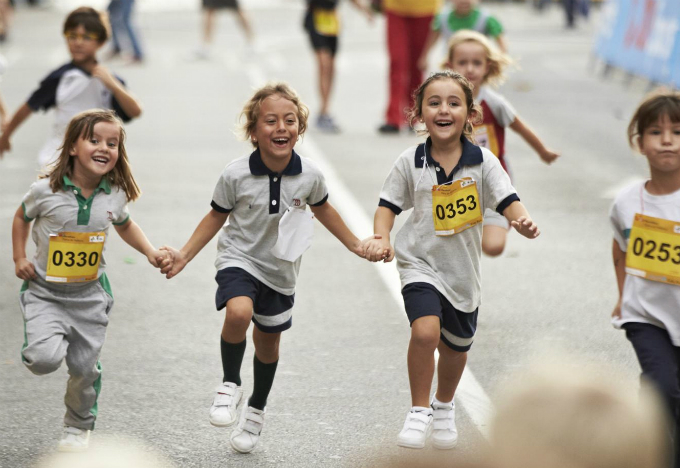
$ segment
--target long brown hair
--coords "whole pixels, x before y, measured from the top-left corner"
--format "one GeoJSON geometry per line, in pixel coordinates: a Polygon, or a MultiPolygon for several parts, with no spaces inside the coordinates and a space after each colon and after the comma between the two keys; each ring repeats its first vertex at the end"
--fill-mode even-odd
{"type": "Polygon", "coordinates": [[[109,173],[104,176],[112,186],[118,186],[124,191],[128,202],[134,201],[141,195],[141,191],[133,176],[125,147],[125,133],[122,122],[112,110],[95,109],[82,112],[73,117],[67,128],[58,159],[48,168],[48,172],[42,178],[49,177],[53,193],[63,189],[63,176],[72,177],[74,160],[70,153],[75,146],[78,139],[88,139],[92,138],[95,124],[102,122],[117,124],[120,130],[118,148],[119,155],[115,166],[109,173]]]}

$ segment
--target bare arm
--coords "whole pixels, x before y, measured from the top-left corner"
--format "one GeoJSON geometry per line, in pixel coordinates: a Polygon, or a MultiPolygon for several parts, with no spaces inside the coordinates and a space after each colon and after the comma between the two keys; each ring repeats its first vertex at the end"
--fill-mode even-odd
{"type": "Polygon", "coordinates": [[[621,303],[625,280],[626,273],[625,268],[625,261],[626,253],[621,250],[616,240],[613,240],[612,253],[619,295],[617,303],[612,313],[612,317],[621,318],[621,303]]]}
{"type": "Polygon", "coordinates": [[[221,213],[212,209],[201,221],[190,238],[181,250],[177,250],[167,246],[162,247],[162,250],[166,250],[172,252],[174,256],[174,264],[168,259],[164,260],[162,264],[161,271],[169,279],[177,275],[205,246],[217,233],[223,227],[227,220],[229,215],[228,213],[221,213]]]}
{"type": "Polygon", "coordinates": [[[379,206],[376,211],[374,218],[374,234],[381,238],[371,240],[366,243],[366,258],[370,261],[375,262],[381,260],[388,262],[394,258],[394,251],[390,243],[390,234],[393,227],[396,215],[392,210],[386,207],[379,206]]]}
{"type": "Polygon", "coordinates": [[[129,117],[134,118],[141,116],[142,110],[140,104],[129,92],[118,79],[113,76],[106,68],[100,65],[96,65],[92,71],[92,76],[98,78],[111,92],[120,105],[122,109],[129,117]]]}
{"type": "Polygon", "coordinates": [[[503,34],[500,34],[495,38],[499,48],[504,54],[508,54],[507,45],[503,34]]]}
{"type": "Polygon", "coordinates": [[[528,212],[522,203],[518,201],[513,201],[503,212],[503,214],[506,218],[511,223],[512,227],[516,229],[518,233],[530,239],[534,239],[540,235],[540,232],[537,226],[530,217],[528,212]]]}
{"type": "Polygon", "coordinates": [[[511,129],[519,134],[534,150],[545,163],[549,164],[555,161],[559,156],[559,154],[547,149],[539,138],[530,127],[529,127],[517,116],[514,121],[510,126],[511,129]]]}
{"type": "Polygon", "coordinates": [[[364,258],[365,254],[362,243],[349,229],[333,206],[328,202],[318,206],[309,206],[315,216],[328,230],[332,234],[348,249],[360,257],[364,258]]]}
{"type": "Polygon", "coordinates": [[[117,232],[125,242],[139,252],[146,256],[148,260],[153,266],[158,267],[160,266],[159,260],[168,256],[168,253],[157,250],[149,241],[144,233],[137,223],[129,219],[124,225],[114,225],[117,232]]]}
{"type": "Polygon", "coordinates": [[[31,108],[25,103],[17,110],[10,121],[0,137],[0,157],[2,157],[3,153],[11,150],[10,138],[13,133],[33,112],[31,108]]]}
{"type": "Polygon", "coordinates": [[[13,259],[15,266],[15,275],[19,278],[25,280],[30,280],[36,277],[34,266],[26,257],[26,246],[30,231],[30,222],[25,222],[23,209],[20,205],[14,216],[12,226],[12,237],[13,259]]]}

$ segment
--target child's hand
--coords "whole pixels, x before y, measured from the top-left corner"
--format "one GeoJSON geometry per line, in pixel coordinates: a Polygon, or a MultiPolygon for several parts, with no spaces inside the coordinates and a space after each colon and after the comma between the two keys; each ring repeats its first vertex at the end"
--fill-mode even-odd
{"type": "Polygon", "coordinates": [[[32,280],[36,278],[35,268],[33,264],[27,258],[23,258],[15,261],[15,275],[19,278],[23,280],[32,280]]]}
{"type": "Polygon", "coordinates": [[[377,262],[382,260],[385,262],[390,262],[394,257],[394,252],[388,240],[382,238],[382,236],[376,235],[363,241],[364,243],[366,255],[366,259],[372,262],[377,262]]]}
{"type": "Polygon", "coordinates": [[[164,250],[154,250],[147,255],[148,262],[157,268],[161,268],[162,262],[168,260],[172,263],[174,258],[171,252],[164,250]]]}
{"type": "Polygon", "coordinates": [[[98,78],[108,89],[112,89],[118,86],[118,82],[114,76],[103,66],[98,64],[93,68],[91,73],[93,77],[98,78]]]}
{"type": "Polygon", "coordinates": [[[169,246],[163,246],[160,250],[169,252],[171,255],[171,259],[165,258],[160,265],[162,275],[165,274],[167,279],[170,279],[181,272],[188,262],[185,255],[181,251],[169,246]]]}
{"type": "Polygon", "coordinates": [[[522,216],[516,220],[511,222],[512,227],[519,233],[525,237],[533,239],[539,236],[540,232],[536,224],[529,218],[525,216],[522,216]]]}
{"type": "Polygon", "coordinates": [[[616,319],[616,318],[620,319],[621,317],[621,298],[619,298],[611,315],[611,317],[616,319]]]}
{"type": "Polygon", "coordinates": [[[539,157],[547,164],[550,164],[560,157],[560,154],[550,150],[547,149],[539,153],[539,157]]]}

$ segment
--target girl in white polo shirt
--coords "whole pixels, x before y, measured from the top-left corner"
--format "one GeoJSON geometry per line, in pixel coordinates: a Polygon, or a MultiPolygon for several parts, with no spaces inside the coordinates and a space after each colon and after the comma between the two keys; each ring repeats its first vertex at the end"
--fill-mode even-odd
{"type": "Polygon", "coordinates": [[[384,183],[374,221],[375,234],[382,237],[366,242],[366,258],[372,261],[391,261],[396,254],[406,311],[412,328],[408,354],[408,365],[412,405],[398,439],[399,446],[421,449],[434,429],[433,446],[442,449],[454,448],[457,441],[453,397],[465,365],[467,353],[472,344],[481,296],[480,266],[482,233],[482,216],[486,208],[501,212],[519,233],[530,239],[539,236],[539,231],[522,204],[497,158],[488,150],[471,144],[474,120],[479,112],[473,101],[471,84],[461,75],[450,70],[430,75],[414,93],[415,101],[410,117],[423,123],[429,136],[425,143],[409,148],[400,155],[384,183]],[[390,245],[390,235],[396,215],[412,207],[413,211],[397,235],[394,250],[390,245]],[[435,367],[433,354],[437,348],[440,354],[438,366],[438,388],[431,401],[430,394],[435,367]]]}
{"type": "Polygon", "coordinates": [[[638,149],[649,160],[650,180],[634,183],[620,192],[611,207],[610,218],[614,233],[613,258],[619,292],[619,298],[612,314],[613,326],[623,328],[637,355],[642,371],[642,377],[654,383],[667,402],[671,424],[670,433],[675,439],[675,468],[680,467],[680,335],[680,93],[672,91],[661,91],[651,95],[641,103],[628,126],[629,143],[638,149]]]}
{"type": "Polygon", "coordinates": [[[15,215],[12,228],[13,254],[16,276],[24,280],[19,298],[25,322],[25,341],[21,352],[23,362],[34,374],[42,375],[56,371],[65,358],[70,374],[65,396],[66,412],[64,420],[65,427],[58,449],[62,451],[86,451],[97,414],[97,400],[101,387],[101,367],[99,359],[113,302],[112,292],[105,271],[106,265],[104,253],[109,228],[112,224],[124,241],[147,257],[154,266],[169,253],[155,250],[137,224],[130,219],[127,204],[139,197],[140,191],[132,175],[124,143],[125,134],[121,122],[113,111],[93,110],[78,114],[69,122],[59,157],[48,174],[32,185],[15,215]],[[32,261],[26,258],[26,245],[31,228],[37,251],[32,261]]]}
{"type": "Polygon", "coordinates": [[[291,327],[295,287],[302,254],[310,245],[314,216],[352,252],[364,258],[363,243],[352,234],[330,203],[323,175],[313,162],[298,155],[293,149],[297,141],[307,128],[308,110],[291,88],[282,82],[260,88],[245,105],[242,114],[245,118],[243,133],[256,149],[251,155],[233,161],[226,166],[214,191],[210,211],[202,220],[185,246],[179,251],[168,247],[174,254],[174,266],[163,266],[161,271],[170,278],[178,274],[219,231],[216,280],[218,284],[216,310],[227,309],[221,336],[221,350],[223,369],[222,384],[218,386],[210,414],[210,424],[221,427],[231,426],[237,419],[237,408],[242,399],[240,370],[246,346],[246,333],[252,320],[255,326],[252,335],[255,348],[253,393],[243,405],[238,424],[230,436],[231,446],[238,451],[246,454],[255,448],[263,427],[267,398],[271,390],[279,358],[280,333],[291,327]]]}

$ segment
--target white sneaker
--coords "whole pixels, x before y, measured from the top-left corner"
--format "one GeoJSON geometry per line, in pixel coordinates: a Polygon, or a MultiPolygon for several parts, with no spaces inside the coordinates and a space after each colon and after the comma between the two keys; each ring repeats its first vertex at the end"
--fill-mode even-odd
{"type": "Polygon", "coordinates": [[[398,436],[398,445],[403,447],[412,448],[424,448],[426,440],[431,434],[433,427],[433,417],[431,408],[419,407],[413,407],[407,415],[403,428],[398,436]]]}
{"type": "Polygon", "coordinates": [[[451,449],[455,447],[457,443],[458,437],[457,429],[455,423],[455,405],[453,401],[449,403],[443,403],[433,398],[432,406],[433,410],[433,432],[432,436],[433,446],[438,449],[451,449]]]}
{"type": "Polygon", "coordinates": [[[89,446],[89,439],[90,431],[68,426],[64,426],[62,437],[58,445],[57,450],[61,452],[82,452],[87,450],[89,446]]]}
{"type": "Polygon", "coordinates": [[[254,408],[246,404],[243,407],[239,423],[230,436],[230,442],[233,449],[241,453],[249,453],[254,449],[259,439],[263,427],[265,411],[254,408]]]}
{"type": "Polygon", "coordinates": [[[229,382],[225,382],[216,388],[217,393],[210,409],[210,422],[213,426],[220,427],[224,427],[231,426],[237,419],[237,409],[242,397],[243,392],[242,388],[234,383],[229,382]]]}

